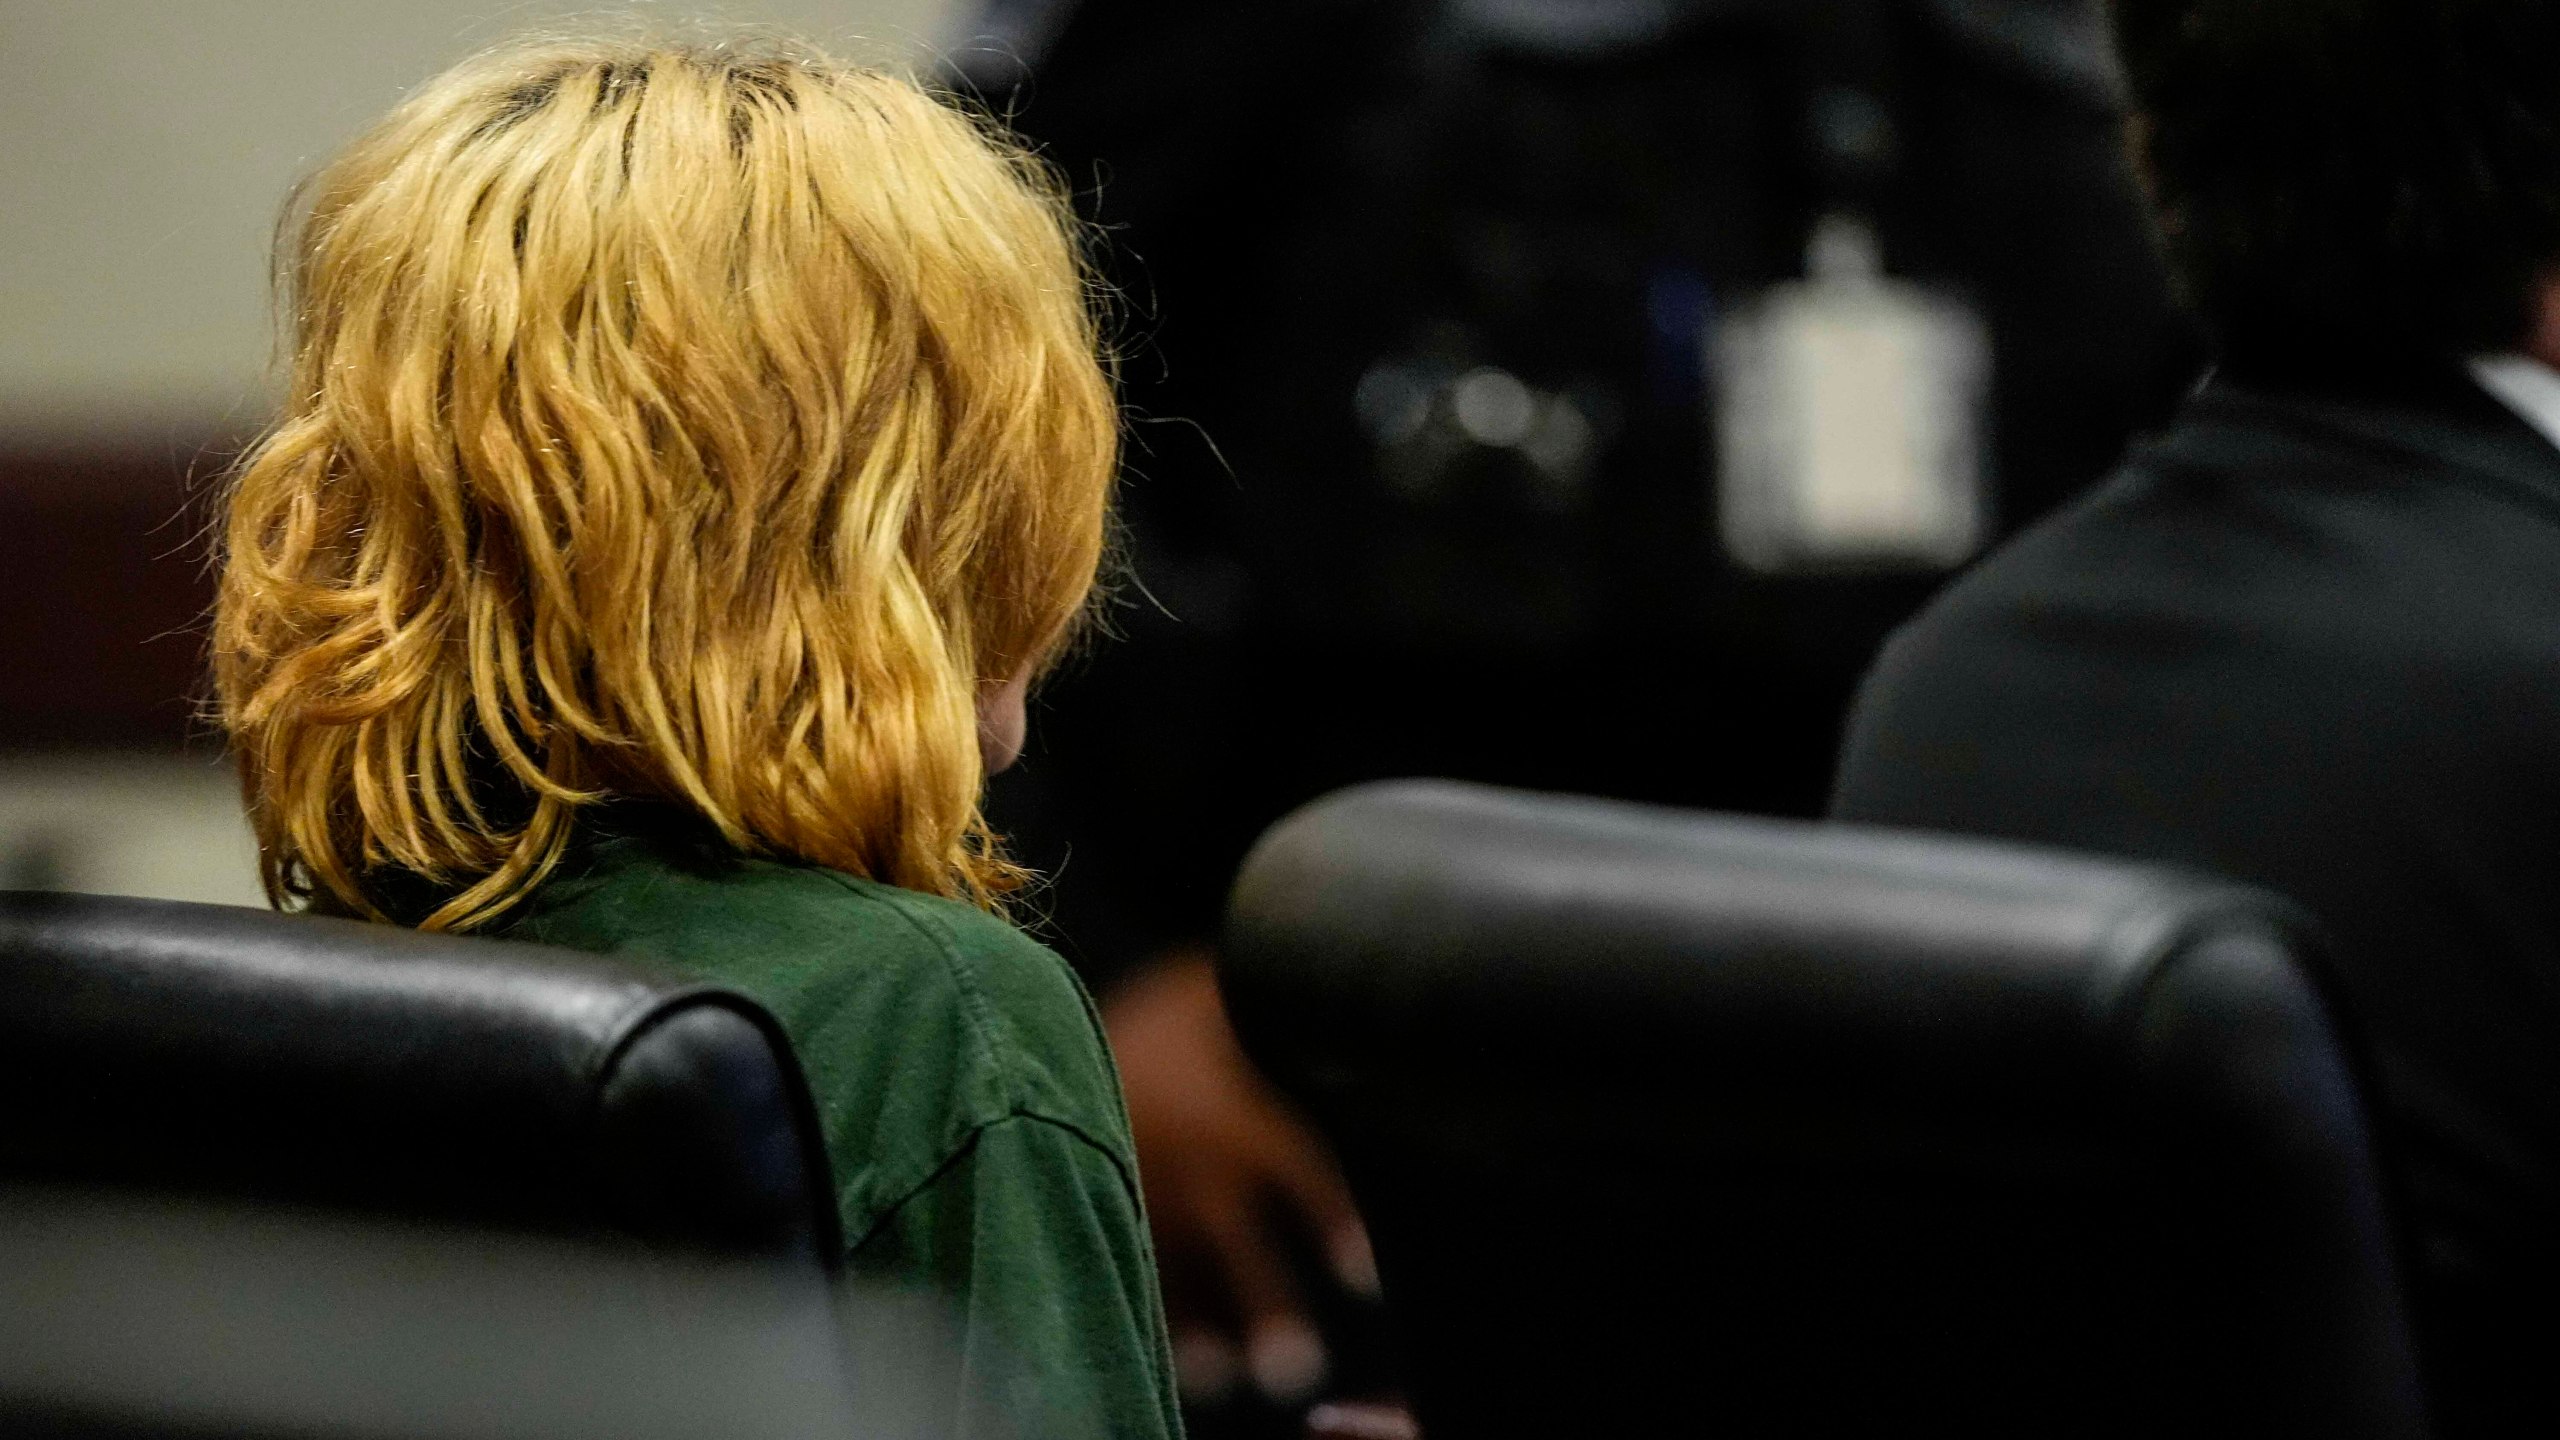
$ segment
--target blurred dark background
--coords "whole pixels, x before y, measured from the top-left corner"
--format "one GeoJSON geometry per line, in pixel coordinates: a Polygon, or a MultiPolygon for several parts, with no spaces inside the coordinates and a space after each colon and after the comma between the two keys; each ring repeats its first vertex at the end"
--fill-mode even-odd
{"type": "Polygon", "coordinates": [[[1060,932],[1098,973],[1207,935],[1243,847],[1288,807],[1346,782],[1416,772],[1769,814],[1818,814],[1848,694],[1881,638],[1944,578],[1929,569],[1771,577],[1729,563],[1718,540],[1707,356],[1719,324],[1771,284],[1800,277],[1814,221],[1845,209],[1872,221],[1889,268],[1976,308],[1995,341],[1989,465],[1996,530],[2015,531],[2106,471],[2133,430],[2161,416],[2199,369],[2200,344],[2176,312],[2123,141],[2124,91],[2091,4],[1602,3],[1598,0],[1313,0],[1241,6],[1090,0],[993,9],[1014,31],[958,59],[1077,186],[1118,292],[1133,443],[1123,507],[1129,563],[1112,643],[1097,645],[1045,692],[1026,762],[997,785],[998,817],[1058,881],[1049,901],[1060,932]]]}

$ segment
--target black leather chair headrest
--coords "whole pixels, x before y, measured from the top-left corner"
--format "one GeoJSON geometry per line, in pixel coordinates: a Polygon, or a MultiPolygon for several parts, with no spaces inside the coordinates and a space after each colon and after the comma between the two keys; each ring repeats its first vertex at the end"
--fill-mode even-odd
{"type": "Polygon", "coordinates": [[[2407,1436],[2421,1424],[2399,1293],[2358,1091],[2301,959],[2316,956],[2306,922],[2279,898],[2201,877],[2084,856],[1944,837],[1722,816],[1428,781],[1347,790],[1282,821],[1254,850],[1233,897],[1221,976],[1247,1048],[1312,1111],[1345,1156],[1406,1341],[1426,1432],[1447,1437],[1683,1424],[1746,1433],[2167,1433],[2183,1428],[2407,1436]]]}
{"type": "Polygon", "coordinates": [[[549,948],[235,908],[103,897],[0,893],[0,1087],[11,1113],[0,1129],[0,1176],[239,1196],[538,1232],[619,1236],[727,1253],[838,1260],[831,1185],[806,1087],[777,1024],[750,1000],[658,966],[549,948]]]}
{"type": "Polygon", "coordinates": [[[1229,989],[1295,1045],[1392,1043],[1408,1056],[1506,1031],[1535,1036],[1545,1054],[1588,1044],[1602,1060],[1652,1038],[1677,1044],[1691,1073],[1851,1091],[1867,1106],[1866,1080],[1893,1073],[1904,1100],[2007,1107],[2090,1103],[2127,1052],[2096,1040],[2134,1022],[2164,959],[2205,927],[2289,935],[2299,917],[2258,891],[2096,859],[1965,842],[1423,782],[1357,788],[1311,806],[1271,830],[1244,869],[1231,909],[1229,989]],[[2041,1065],[2043,1084],[2027,1093],[2003,1083],[2022,1065],[2041,1065]]]}

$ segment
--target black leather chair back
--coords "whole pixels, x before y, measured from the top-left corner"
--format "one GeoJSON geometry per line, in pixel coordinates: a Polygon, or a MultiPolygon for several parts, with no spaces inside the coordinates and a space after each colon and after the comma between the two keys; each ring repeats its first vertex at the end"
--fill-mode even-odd
{"type": "Polygon", "coordinates": [[[235,908],[101,897],[0,892],[0,1178],[240,1197],[533,1233],[629,1239],[738,1257],[812,1260],[832,1271],[839,1253],[831,1182],[810,1099],[784,1035],[751,1000],[658,966],[549,948],[235,908]]]}
{"type": "Polygon", "coordinates": [[[1222,980],[1246,1044],[1337,1142],[1370,1223],[1428,1435],[1879,1433],[2415,1435],[2423,1424],[2365,1121],[2329,1019],[2304,974],[2305,927],[2272,896],[2160,869],[1950,838],[1721,816],[1404,781],[1339,793],[1277,825],[1244,868],[1232,905],[1222,980]]]}

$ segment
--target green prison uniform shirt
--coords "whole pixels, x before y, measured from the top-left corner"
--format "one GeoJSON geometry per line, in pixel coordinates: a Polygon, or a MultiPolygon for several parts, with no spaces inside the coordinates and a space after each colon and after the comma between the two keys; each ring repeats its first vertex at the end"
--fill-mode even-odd
{"type": "Polygon", "coordinates": [[[953,1434],[970,1437],[1177,1437],[1181,1434],[1161,1303],[1121,1092],[1092,1001],[1058,955],[998,919],[970,906],[821,868],[741,857],[696,822],[669,812],[618,807],[576,842],[560,870],[496,927],[504,938],[652,958],[743,992],[770,1009],[790,1036],[820,1113],[852,1276],[936,1295],[957,1329],[948,1402],[953,1434]]]}

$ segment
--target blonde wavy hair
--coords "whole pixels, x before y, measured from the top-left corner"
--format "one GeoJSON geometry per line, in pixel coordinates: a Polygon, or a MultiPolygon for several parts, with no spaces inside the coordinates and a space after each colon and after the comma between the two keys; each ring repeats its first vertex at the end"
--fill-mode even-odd
{"type": "Polygon", "coordinates": [[[466,930],[504,913],[555,867],[584,806],[641,795],[697,811],[732,844],[989,906],[1020,880],[982,821],[978,696],[1046,662],[1087,613],[1103,549],[1120,430],[1075,227],[1052,175],[989,126],[900,78],[778,43],[614,42],[515,44],[432,80],[306,184],[304,215],[278,248],[288,290],[293,387],[285,413],[228,478],[212,649],[218,715],[237,753],[270,899],[387,918],[393,895],[424,880],[440,899],[423,928],[466,930]]]}

